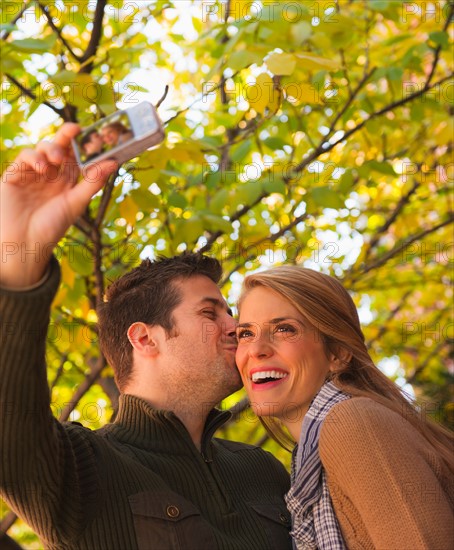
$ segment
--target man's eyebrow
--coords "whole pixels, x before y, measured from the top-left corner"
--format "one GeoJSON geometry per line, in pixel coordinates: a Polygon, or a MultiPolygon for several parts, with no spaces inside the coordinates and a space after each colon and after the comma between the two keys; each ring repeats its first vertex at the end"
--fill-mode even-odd
{"type": "Polygon", "coordinates": [[[200,303],[208,302],[217,307],[221,309],[226,310],[229,315],[233,317],[233,313],[232,311],[225,302],[219,299],[212,297],[203,297],[200,301],[200,303]]]}

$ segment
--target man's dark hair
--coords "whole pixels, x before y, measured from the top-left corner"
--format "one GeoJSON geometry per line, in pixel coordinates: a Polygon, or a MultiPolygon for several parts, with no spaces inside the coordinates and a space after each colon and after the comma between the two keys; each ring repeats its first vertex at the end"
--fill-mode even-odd
{"type": "Polygon", "coordinates": [[[83,147],[92,140],[91,139],[91,138],[93,135],[99,133],[95,130],[92,130],[86,134],[81,140],[80,143],[82,147],[83,147]]]}
{"type": "Polygon", "coordinates": [[[199,253],[185,253],[171,258],[160,257],[154,261],[148,259],[115,281],[107,290],[104,301],[98,309],[99,337],[101,349],[114,371],[117,384],[121,392],[125,384],[130,379],[132,372],[132,347],[127,336],[127,329],[136,322],[162,326],[169,335],[174,326],[173,312],[182,300],[181,292],[175,283],[193,276],[202,275],[207,277],[217,284],[222,276],[222,269],[218,260],[199,253]]]}

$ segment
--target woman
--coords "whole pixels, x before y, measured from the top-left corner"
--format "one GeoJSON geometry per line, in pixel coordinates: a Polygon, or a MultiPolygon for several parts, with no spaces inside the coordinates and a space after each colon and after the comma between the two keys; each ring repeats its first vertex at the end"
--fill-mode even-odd
{"type": "Polygon", "coordinates": [[[354,303],[342,285],[331,277],[309,269],[293,266],[282,266],[247,277],[239,304],[237,364],[254,410],[277,441],[288,448],[297,442],[292,459],[292,486],[287,496],[287,503],[292,515],[292,535],[297,549],[452,549],[454,537],[453,523],[454,473],[452,434],[418,414],[401,392],[374,364],[367,350],[354,303]]]}
{"type": "Polygon", "coordinates": [[[133,137],[133,133],[129,130],[120,122],[113,122],[105,125],[101,130],[102,138],[105,144],[108,148],[112,148],[116,146],[124,143],[129,140],[133,137]]]}

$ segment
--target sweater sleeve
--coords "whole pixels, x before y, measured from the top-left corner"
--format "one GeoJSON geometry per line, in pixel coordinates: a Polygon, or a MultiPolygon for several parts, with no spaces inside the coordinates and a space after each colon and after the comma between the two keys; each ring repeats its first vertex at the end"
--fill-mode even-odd
{"type": "MultiPolygon", "coordinates": [[[[46,337],[51,303],[59,284],[59,269],[57,261],[53,259],[49,276],[40,287],[25,291],[0,290],[0,318],[1,326],[0,366],[0,494],[15,512],[28,523],[45,541],[54,542],[77,536],[84,524],[86,492],[88,485],[87,475],[94,475],[89,463],[94,463],[93,452],[77,431],[66,429],[52,417],[50,406],[50,396],[47,383],[45,357],[46,337]]],[[[96,481],[91,479],[89,483],[95,487],[96,481]]]]}
{"type": "Polygon", "coordinates": [[[319,447],[321,460],[327,474],[329,484],[337,498],[333,500],[335,509],[339,507],[346,518],[349,505],[356,509],[375,548],[380,549],[424,549],[431,548],[439,550],[452,548],[454,536],[452,511],[443,488],[435,472],[441,467],[435,452],[431,450],[423,437],[402,416],[367,398],[353,398],[334,407],[328,415],[322,428],[319,447]]]}

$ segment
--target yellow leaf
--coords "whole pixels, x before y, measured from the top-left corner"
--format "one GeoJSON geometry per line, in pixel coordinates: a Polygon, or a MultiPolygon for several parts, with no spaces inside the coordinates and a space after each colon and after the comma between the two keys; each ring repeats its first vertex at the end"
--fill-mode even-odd
{"type": "Polygon", "coordinates": [[[61,285],[52,303],[52,307],[57,307],[65,303],[68,290],[69,289],[61,285]]]}
{"type": "Polygon", "coordinates": [[[288,100],[292,103],[297,104],[301,104],[314,103],[323,104],[323,101],[321,100],[319,91],[314,85],[307,83],[293,82],[284,85],[285,92],[288,100]]]}
{"type": "Polygon", "coordinates": [[[126,196],[119,206],[120,216],[126,220],[128,224],[133,225],[135,223],[138,210],[137,204],[128,196],[126,196]]]}
{"type": "Polygon", "coordinates": [[[277,111],[280,106],[282,98],[282,94],[279,88],[275,87],[274,83],[270,76],[266,73],[263,73],[257,77],[257,84],[261,89],[263,94],[266,96],[268,109],[273,113],[277,111]]]}
{"type": "Polygon", "coordinates": [[[274,85],[270,75],[263,73],[258,76],[255,84],[245,86],[244,93],[245,98],[249,103],[250,107],[259,113],[263,113],[270,102],[273,98],[273,89],[274,85]]]}
{"type": "Polygon", "coordinates": [[[75,273],[73,269],[72,269],[70,265],[67,257],[63,257],[61,261],[62,282],[63,282],[71,288],[73,287],[75,279],[75,273]]]}
{"type": "Polygon", "coordinates": [[[254,3],[247,0],[230,0],[230,8],[229,15],[235,19],[235,20],[239,20],[243,18],[249,14],[251,6],[254,3]]]}
{"type": "Polygon", "coordinates": [[[85,319],[87,318],[89,313],[91,309],[90,307],[90,303],[87,297],[83,298],[82,297],[78,305],[81,310],[82,314],[81,317],[85,319]]]}
{"type": "Polygon", "coordinates": [[[291,75],[295,68],[296,64],[296,60],[294,54],[280,53],[273,53],[267,58],[266,63],[269,69],[273,74],[278,75],[291,75]]]}
{"type": "Polygon", "coordinates": [[[299,66],[304,69],[315,70],[335,70],[339,67],[339,63],[330,59],[328,59],[312,55],[306,52],[302,53],[295,54],[295,56],[299,66]]]}
{"type": "Polygon", "coordinates": [[[436,127],[434,132],[434,136],[436,136],[436,144],[442,144],[452,142],[452,137],[454,134],[454,120],[451,118],[442,122],[436,127]]]}
{"type": "Polygon", "coordinates": [[[188,162],[192,160],[192,156],[190,154],[187,150],[185,146],[181,145],[179,145],[170,150],[170,157],[174,160],[176,160],[184,162],[188,162]]]}

